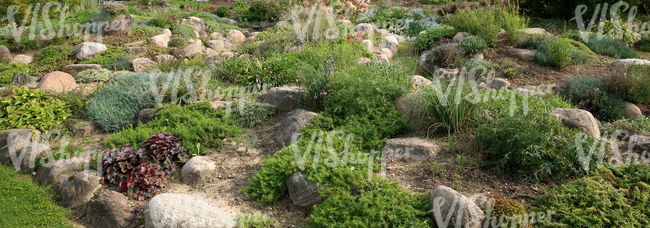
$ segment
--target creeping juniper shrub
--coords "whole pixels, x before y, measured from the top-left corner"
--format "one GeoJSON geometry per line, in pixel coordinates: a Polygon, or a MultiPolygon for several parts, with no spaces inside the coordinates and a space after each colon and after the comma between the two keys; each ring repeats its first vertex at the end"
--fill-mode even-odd
{"type": "Polygon", "coordinates": [[[227,17],[230,13],[230,9],[227,5],[223,5],[219,7],[218,6],[216,13],[219,17],[227,17]]]}
{"type": "Polygon", "coordinates": [[[178,24],[174,23],[171,27],[171,30],[173,35],[177,35],[186,38],[192,38],[194,35],[194,29],[193,27],[186,24],[178,24]]]}
{"type": "Polygon", "coordinates": [[[616,167],[607,166],[592,171],[591,176],[581,178],[554,188],[542,196],[533,201],[531,211],[554,211],[558,213],[552,216],[554,224],[539,224],[543,227],[556,227],[560,226],[573,227],[644,227],[650,225],[650,213],[647,209],[649,205],[650,173],[650,168],[644,164],[616,167]]]}
{"type": "MultiPolygon", "coordinates": [[[[560,120],[547,113],[539,113],[535,112],[522,116],[515,116],[499,119],[488,125],[480,126],[477,133],[478,142],[482,149],[486,153],[491,170],[497,173],[514,177],[525,182],[532,183],[544,182],[551,180],[563,180],[570,177],[586,175],[577,157],[574,138],[578,131],[566,128],[560,120]]],[[[582,143],[582,148],[588,148],[595,139],[590,138],[582,143]]],[[[589,165],[595,167],[597,159],[594,155],[589,165]]]]}
{"type": "Polygon", "coordinates": [[[440,25],[440,26],[426,30],[424,33],[418,35],[416,38],[414,47],[419,51],[426,50],[435,47],[438,42],[442,39],[452,39],[455,34],[454,32],[454,28],[450,26],[444,25],[440,25]]]}
{"type": "Polygon", "coordinates": [[[157,118],[145,124],[141,124],[136,127],[119,132],[104,141],[105,147],[114,148],[126,144],[134,145],[147,139],[150,134],[166,131],[183,138],[180,142],[183,147],[187,149],[189,154],[194,155],[201,155],[206,153],[205,148],[219,148],[224,138],[238,135],[241,131],[241,128],[236,126],[233,119],[225,116],[226,114],[224,110],[217,111],[207,102],[201,102],[185,106],[169,105],[162,108],[156,115],[157,118]]]}
{"type": "Polygon", "coordinates": [[[105,69],[89,69],[83,71],[79,73],[75,76],[75,81],[78,82],[82,83],[99,82],[105,82],[107,81],[118,74],[118,72],[113,71],[105,69]]]}
{"type": "Polygon", "coordinates": [[[34,57],[33,63],[29,65],[31,65],[31,70],[33,75],[40,75],[48,73],[54,71],[60,71],[64,66],[75,63],[73,56],[75,51],[71,46],[65,45],[52,45],[44,48],[36,55],[34,57]]]}
{"type": "Polygon", "coordinates": [[[277,107],[273,105],[266,103],[259,103],[251,100],[247,100],[241,101],[242,100],[232,103],[232,108],[236,111],[230,115],[233,115],[238,125],[246,127],[253,127],[257,124],[260,123],[272,115],[277,111],[277,107]]]}

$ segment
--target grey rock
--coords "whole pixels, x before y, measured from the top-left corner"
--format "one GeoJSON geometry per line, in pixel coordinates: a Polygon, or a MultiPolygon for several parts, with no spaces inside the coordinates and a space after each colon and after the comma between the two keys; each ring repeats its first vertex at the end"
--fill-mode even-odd
{"type": "Polygon", "coordinates": [[[0,45],[0,61],[7,61],[11,59],[12,57],[12,56],[9,50],[6,46],[2,45],[0,45]]]}
{"type": "Polygon", "coordinates": [[[198,54],[202,54],[202,53],[205,48],[201,43],[193,43],[195,44],[191,44],[185,47],[183,50],[184,55],[189,58],[192,58],[198,54]]]}
{"type": "Polygon", "coordinates": [[[135,18],[133,16],[129,15],[120,15],[111,20],[108,26],[105,27],[104,31],[106,35],[118,36],[122,36],[130,34],[132,31],[132,25],[135,18]]]}
{"type": "Polygon", "coordinates": [[[298,171],[290,176],[286,182],[290,198],[293,204],[297,206],[304,207],[310,207],[317,204],[322,203],[323,199],[318,192],[320,188],[317,183],[313,181],[306,178],[302,172],[298,171]]]}
{"type": "Polygon", "coordinates": [[[201,156],[195,156],[188,161],[182,168],[182,180],[184,184],[192,184],[196,186],[201,184],[208,178],[214,175],[216,170],[216,163],[207,157],[201,156]]]}
{"type": "Polygon", "coordinates": [[[101,69],[101,65],[97,64],[72,64],[64,67],[62,71],[69,74],[73,77],[76,77],[77,74],[84,71],[89,69],[93,69],[97,70],[101,69]]]}
{"type": "Polygon", "coordinates": [[[100,43],[90,42],[84,42],[75,46],[75,58],[80,61],[84,60],[100,55],[106,51],[107,49],[106,45],[100,43]]]}
{"type": "Polygon", "coordinates": [[[535,56],[537,51],[535,50],[521,49],[513,48],[508,50],[509,54],[517,57],[521,59],[522,60],[531,62],[535,60],[535,56]]]}
{"type": "Polygon", "coordinates": [[[13,81],[11,82],[14,84],[21,85],[25,85],[34,81],[32,77],[25,73],[17,73],[14,77],[13,81]]]}
{"type": "Polygon", "coordinates": [[[33,58],[30,56],[24,55],[20,54],[22,55],[16,55],[12,61],[10,62],[13,64],[17,63],[30,64],[32,62],[33,58]]]}
{"type": "Polygon", "coordinates": [[[435,221],[442,221],[445,219],[449,219],[448,227],[478,228],[482,226],[481,222],[485,219],[485,215],[483,211],[469,199],[456,191],[446,186],[437,186],[429,195],[432,205],[432,216],[435,221]],[[458,210],[462,207],[462,211],[458,210]]]}
{"type": "Polygon", "coordinates": [[[311,119],[319,115],[314,112],[309,111],[302,109],[295,109],[286,114],[281,123],[278,130],[278,141],[284,144],[285,147],[293,143],[296,138],[294,135],[300,134],[300,129],[307,127],[311,123],[311,119]]]}
{"type": "Polygon", "coordinates": [[[86,216],[93,227],[100,228],[117,228],[124,227],[128,224],[128,220],[132,217],[130,213],[131,209],[128,203],[128,198],[122,194],[115,191],[108,190],[101,193],[89,202],[86,216]]]}
{"type": "Polygon", "coordinates": [[[466,32],[461,32],[457,33],[452,39],[452,42],[455,43],[459,43],[465,38],[471,35],[470,33],[466,32]]]}
{"type": "Polygon", "coordinates": [[[419,161],[424,161],[430,158],[436,157],[441,148],[438,145],[431,143],[426,140],[415,137],[413,138],[400,138],[388,139],[384,148],[384,152],[388,154],[385,156],[393,156],[399,158],[408,158],[413,159],[419,161]]]}
{"type": "Polygon", "coordinates": [[[151,66],[157,65],[157,63],[147,58],[138,58],[131,61],[132,69],[135,72],[141,72],[145,71],[151,66]]]}
{"type": "Polygon", "coordinates": [[[30,129],[10,129],[0,132],[0,162],[12,162],[11,155],[18,157],[17,153],[19,153],[22,148],[30,142],[31,142],[33,137],[40,136],[40,132],[36,130],[30,129]]]}
{"type": "Polygon", "coordinates": [[[629,102],[623,102],[622,106],[624,117],[631,120],[635,120],[640,116],[642,116],[642,113],[640,109],[635,105],[629,102]]]}
{"type": "Polygon", "coordinates": [[[94,194],[101,186],[100,182],[101,178],[94,172],[90,171],[83,171],[75,174],[64,179],[60,184],[58,189],[61,195],[61,203],[64,207],[73,208],[80,206],[91,200],[94,194]]]}
{"type": "Polygon", "coordinates": [[[146,108],[148,109],[143,109],[138,112],[137,118],[135,126],[136,127],[140,124],[145,124],[155,119],[156,115],[158,112],[159,111],[153,108],[146,108]]]}
{"type": "Polygon", "coordinates": [[[236,222],[234,217],[228,213],[221,210],[210,205],[206,202],[193,196],[180,194],[167,193],[156,195],[150,200],[144,213],[145,223],[145,228],[170,228],[179,227],[182,223],[181,227],[204,228],[230,228],[235,226],[236,222]]]}
{"type": "Polygon", "coordinates": [[[170,37],[166,35],[162,34],[158,35],[157,35],[150,38],[150,43],[151,43],[159,47],[168,47],[168,44],[170,40],[170,37]]]}
{"type": "Polygon", "coordinates": [[[277,106],[279,113],[286,113],[299,107],[300,107],[299,102],[305,95],[305,91],[299,87],[288,87],[276,87],[270,89],[260,97],[263,103],[268,103],[277,106]]]}
{"type": "Polygon", "coordinates": [[[51,160],[53,161],[48,160],[37,168],[36,175],[36,179],[37,183],[41,184],[54,185],[58,184],[66,178],[82,170],[83,165],[86,163],[87,159],[79,157],[75,157],[69,159],[51,160]]]}
{"type": "Polygon", "coordinates": [[[126,47],[126,51],[131,57],[136,58],[138,58],[143,55],[147,53],[147,51],[148,51],[146,47],[128,47],[127,49],[126,47]]]}
{"type": "Polygon", "coordinates": [[[173,56],[168,54],[164,54],[162,55],[158,55],[153,58],[154,62],[158,63],[159,64],[166,62],[176,61],[177,59],[173,56]]]}
{"type": "Polygon", "coordinates": [[[650,65],[650,61],[643,59],[619,59],[611,63],[610,67],[615,70],[618,70],[628,68],[629,66],[636,65],[650,65]]]}
{"type": "Polygon", "coordinates": [[[501,89],[505,89],[509,88],[511,84],[506,80],[501,78],[494,78],[488,83],[490,86],[490,88],[497,89],[497,90],[501,89]]]}
{"type": "Polygon", "coordinates": [[[101,131],[98,127],[96,123],[91,121],[78,121],[71,126],[73,134],[76,137],[85,137],[89,136],[93,133],[99,132],[101,131]]]}
{"type": "Polygon", "coordinates": [[[591,136],[600,139],[600,130],[598,124],[596,120],[591,113],[585,110],[577,109],[571,109],[555,108],[551,110],[551,115],[557,116],[562,122],[567,127],[581,130],[585,132],[591,136]]]}
{"type": "Polygon", "coordinates": [[[178,59],[183,59],[184,57],[182,50],[181,50],[177,48],[172,48],[169,53],[171,55],[178,59]]]}

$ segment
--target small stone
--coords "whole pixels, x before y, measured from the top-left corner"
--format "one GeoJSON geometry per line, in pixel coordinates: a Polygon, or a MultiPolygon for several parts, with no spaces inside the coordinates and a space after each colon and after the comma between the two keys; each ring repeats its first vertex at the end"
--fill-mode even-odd
{"type": "Polygon", "coordinates": [[[290,176],[286,183],[288,190],[290,198],[293,204],[297,206],[306,207],[310,207],[317,204],[322,203],[323,199],[318,192],[320,188],[317,183],[313,181],[306,178],[303,173],[299,171],[295,173],[290,176]]]}
{"type": "Polygon", "coordinates": [[[95,191],[102,187],[100,183],[101,178],[94,172],[90,171],[83,171],[75,174],[69,177],[64,179],[60,184],[58,189],[61,195],[61,203],[64,207],[73,208],[80,206],[84,204],[89,201],[93,196],[95,191]]]}
{"type": "Polygon", "coordinates": [[[32,62],[33,58],[29,56],[20,54],[22,55],[16,55],[12,61],[11,60],[11,64],[20,63],[26,64],[30,64],[32,62]]]}
{"type": "Polygon", "coordinates": [[[141,72],[145,71],[150,67],[156,65],[157,65],[157,63],[147,58],[138,58],[131,61],[132,69],[135,72],[141,72]]]}
{"type": "Polygon", "coordinates": [[[216,163],[210,159],[206,157],[202,156],[196,156],[191,159],[183,166],[182,171],[182,180],[184,184],[192,184],[195,186],[197,186],[204,182],[207,179],[214,175],[216,170],[216,163]]]}
{"type": "Polygon", "coordinates": [[[500,89],[505,89],[509,88],[511,84],[506,80],[501,78],[493,78],[490,83],[489,81],[490,88],[491,88],[499,90],[500,89]]]}
{"type": "Polygon", "coordinates": [[[138,58],[143,55],[147,53],[147,51],[148,51],[146,47],[128,47],[127,49],[126,47],[126,51],[131,57],[136,58],[138,58]]]}

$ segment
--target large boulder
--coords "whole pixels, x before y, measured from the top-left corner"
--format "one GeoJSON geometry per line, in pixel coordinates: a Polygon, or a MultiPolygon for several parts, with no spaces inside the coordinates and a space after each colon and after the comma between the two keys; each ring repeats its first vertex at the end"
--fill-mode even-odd
{"type": "Polygon", "coordinates": [[[7,61],[11,59],[12,57],[12,56],[9,50],[6,46],[2,45],[0,45],[0,61],[7,61]]]}
{"type": "Polygon", "coordinates": [[[170,37],[166,35],[162,34],[158,35],[157,35],[150,38],[150,43],[151,43],[159,47],[162,47],[167,48],[170,40],[170,37]]]}
{"type": "Polygon", "coordinates": [[[107,49],[106,45],[100,43],[90,42],[84,42],[75,46],[75,58],[80,61],[84,60],[100,55],[106,51],[107,49]]]}
{"type": "Polygon", "coordinates": [[[131,61],[132,69],[135,72],[141,72],[145,71],[151,66],[157,65],[157,63],[147,58],[138,58],[131,61]]]}
{"type": "Polygon", "coordinates": [[[36,142],[30,142],[24,146],[14,155],[15,160],[11,159],[15,169],[18,171],[30,171],[35,168],[38,163],[40,157],[44,154],[49,153],[51,154],[51,150],[49,146],[36,142]]]}
{"type": "Polygon", "coordinates": [[[41,184],[52,185],[58,184],[66,178],[80,171],[87,160],[81,157],[74,157],[74,158],[49,161],[40,165],[37,169],[36,174],[36,179],[37,183],[41,184]]]}
{"type": "Polygon", "coordinates": [[[227,228],[234,227],[236,223],[234,217],[228,213],[212,206],[206,202],[193,196],[181,194],[167,193],[156,195],[150,200],[144,213],[145,223],[145,228],[166,228],[181,227],[204,228],[227,228]]]}
{"type": "Polygon", "coordinates": [[[131,217],[130,213],[131,209],[128,202],[128,198],[122,194],[115,191],[108,190],[101,193],[88,204],[88,208],[86,213],[86,217],[93,226],[97,228],[116,228],[125,227],[128,221],[131,217]]]}
{"type": "Polygon", "coordinates": [[[422,93],[415,91],[402,96],[394,101],[397,111],[403,116],[409,119],[410,123],[415,126],[422,127],[428,127],[436,121],[428,117],[425,112],[425,107],[420,101],[422,98],[422,93]]]}
{"type": "Polygon", "coordinates": [[[598,124],[596,120],[591,113],[585,110],[577,109],[573,109],[555,108],[551,110],[551,114],[559,118],[566,127],[572,128],[581,130],[594,137],[598,139],[600,138],[600,130],[598,124]]]}
{"type": "Polygon", "coordinates": [[[222,40],[211,40],[207,42],[206,43],[206,47],[210,48],[216,52],[221,52],[226,50],[225,46],[225,42],[222,40]]]}
{"type": "Polygon", "coordinates": [[[101,186],[100,182],[101,178],[94,172],[90,171],[83,171],[75,174],[64,179],[60,184],[58,189],[60,193],[61,197],[61,203],[64,207],[73,208],[80,206],[91,200],[94,194],[101,186]]]}
{"type": "Polygon", "coordinates": [[[451,188],[444,186],[437,186],[429,195],[432,206],[432,216],[438,227],[452,227],[475,228],[481,227],[481,223],[485,218],[484,212],[471,200],[451,188]]]}
{"type": "Polygon", "coordinates": [[[299,103],[305,92],[302,88],[298,87],[288,87],[277,87],[269,89],[266,93],[259,97],[263,103],[268,103],[277,106],[279,113],[285,113],[300,107],[299,103]]]}
{"type": "Polygon", "coordinates": [[[13,158],[17,158],[21,149],[30,142],[31,142],[33,137],[41,133],[37,131],[32,129],[8,129],[0,132],[0,162],[12,162],[12,156],[16,156],[13,158]]]}
{"type": "Polygon", "coordinates": [[[630,66],[635,65],[650,65],[650,61],[643,59],[619,59],[615,61],[610,65],[611,68],[616,70],[619,69],[624,69],[630,66]]]}
{"type": "Polygon", "coordinates": [[[192,58],[198,54],[202,54],[205,47],[200,43],[193,43],[195,44],[191,44],[185,47],[183,50],[184,55],[189,58],[192,58]]]}
{"type": "Polygon", "coordinates": [[[200,31],[204,31],[206,27],[204,20],[200,18],[196,17],[188,17],[188,18],[183,20],[182,23],[183,24],[187,24],[193,27],[195,31],[200,32],[200,31]]]}
{"type": "Polygon", "coordinates": [[[196,186],[201,184],[205,179],[209,178],[215,174],[216,168],[216,163],[207,157],[201,156],[196,156],[191,159],[183,166],[182,171],[182,182],[185,184],[192,184],[196,186]]]}
{"type": "Polygon", "coordinates": [[[278,132],[278,141],[282,143],[286,146],[293,144],[294,134],[299,134],[301,129],[306,127],[311,123],[311,119],[319,115],[314,112],[309,111],[302,109],[295,109],[286,114],[279,127],[278,132]]]}
{"type": "Polygon", "coordinates": [[[513,48],[508,50],[509,54],[517,57],[521,59],[522,60],[531,62],[535,60],[536,50],[521,49],[513,48]]]}
{"type": "Polygon", "coordinates": [[[33,58],[30,56],[24,55],[20,54],[22,55],[16,55],[11,62],[12,64],[19,63],[30,64],[32,62],[33,58]]]}
{"type": "Polygon", "coordinates": [[[120,15],[111,20],[108,26],[105,27],[104,32],[105,34],[114,36],[118,36],[129,35],[132,31],[132,27],[133,21],[135,18],[131,15],[120,15]]]}
{"type": "Polygon", "coordinates": [[[129,47],[125,49],[127,50],[126,51],[131,57],[136,58],[137,58],[147,53],[148,49],[145,47],[129,47]]]}
{"type": "Polygon", "coordinates": [[[420,138],[415,137],[413,138],[400,138],[388,139],[385,146],[384,150],[387,154],[387,156],[392,156],[400,158],[408,158],[413,159],[419,161],[424,161],[430,158],[434,158],[438,153],[440,151],[440,147],[437,145],[420,138]]]}
{"type": "Polygon", "coordinates": [[[635,120],[640,116],[642,116],[642,113],[640,109],[635,105],[629,102],[623,102],[622,106],[623,112],[624,117],[631,120],[635,120]]]}
{"type": "Polygon", "coordinates": [[[323,199],[318,192],[320,188],[317,183],[313,181],[306,178],[302,172],[298,171],[289,177],[286,183],[288,190],[290,199],[291,199],[294,205],[304,207],[310,207],[317,204],[322,203],[323,199]]]}
{"type": "Polygon", "coordinates": [[[59,71],[55,71],[50,73],[49,73],[44,76],[39,80],[41,80],[37,86],[40,90],[45,91],[56,93],[60,93],[65,91],[69,91],[77,87],[74,77],[67,73],[59,71]]]}
{"type": "Polygon", "coordinates": [[[226,38],[234,43],[239,44],[243,43],[246,39],[245,35],[241,32],[237,30],[233,29],[229,30],[226,36],[226,38]]]}
{"type": "Polygon", "coordinates": [[[471,35],[470,33],[466,32],[461,32],[457,33],[452,39],[452,42],[455,43],[460,43],[462,40],[471,35]]]}
{"type": "Polygon", "coordinates": [[[545,35],[551,37],[553,36],[553,34],[546,31],[545,29],[541,28],[527,28],[525,29],[521,29],[520,32],[522,32],[526,34],[533,35],[545,35]]]}
{"type": "Polygon", "coordinates": [[[77,74],[81,72],[89,69],[93,69],[97,70],[101,69],[101,65],[97,64],[72,64],[64,67],[62,71],[69,74],[73,77],[76,77],[77,74]]]}

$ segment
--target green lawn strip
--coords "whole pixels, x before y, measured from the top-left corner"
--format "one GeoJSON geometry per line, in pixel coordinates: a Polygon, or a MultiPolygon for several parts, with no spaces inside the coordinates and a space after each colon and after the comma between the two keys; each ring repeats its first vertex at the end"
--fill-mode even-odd
{"type": "Polygon", "coordinates": [[[67,218],[68,210],[54,203],[49,192],[49,187],[44,187],[34,184],[28,176],[20,175],[11,167],[4,165],[0,165],[0,227],[72,227],[72,221],[67,218]]]}

